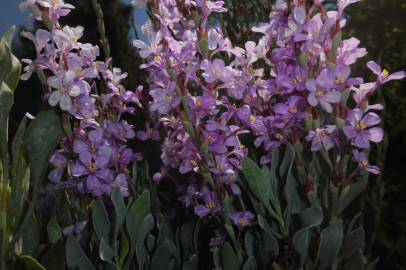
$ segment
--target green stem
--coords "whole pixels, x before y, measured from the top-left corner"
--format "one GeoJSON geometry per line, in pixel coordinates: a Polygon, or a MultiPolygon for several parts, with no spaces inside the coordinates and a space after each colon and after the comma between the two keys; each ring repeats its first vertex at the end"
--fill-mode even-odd
{"type": "Polygon", "coordinates": [[[92,4],[96,14],[97,18],[98,31],[100,36],[100,42],[102,46],[105,57],[106,60],[110,58],[110,47],[109,42],[106,35],[104,19],[103,13],[100,5],[97,0],[91,0],[92,4]]]}

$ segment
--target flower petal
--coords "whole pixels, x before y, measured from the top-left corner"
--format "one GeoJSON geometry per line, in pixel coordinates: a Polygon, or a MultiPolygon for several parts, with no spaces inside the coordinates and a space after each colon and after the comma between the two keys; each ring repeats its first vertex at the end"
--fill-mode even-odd
{"type": "Polygon", "coordinates": [[[377,143],[381,142],[383,138],[383,133],[384,135],[383,129],[379,127],[374,127],[369,129],[370,141],[377,143]]]}
{"type": "Polygon", "coordinates": [[[59,103],[61,96],[61,92],[59,91],[53,91],[48,100],[48,103],[52,106],[54,107],[55,106],[59,103]]]}

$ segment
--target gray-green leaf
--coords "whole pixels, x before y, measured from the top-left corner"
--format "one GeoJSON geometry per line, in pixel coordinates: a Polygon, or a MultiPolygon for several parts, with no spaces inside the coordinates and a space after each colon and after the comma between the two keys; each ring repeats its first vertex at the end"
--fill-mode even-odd
{"type": "Polygon", "coordinates": [[[80,270],[96,270],[96,269],[92,264],[82,249],[80,245],[76,239],[72,236],[68,236],[67,240],[66,249],[66,258],[67,264],[69,269],[80,270]]]}
{"type": "Polygon", "coordinates": [[[109,234],[110,236],[110,223],[108,214],[103,202],[101,198],[99,198],[93,203],[92,216],[92,220],[94,229],[99,240],[99,242],[102,238],[106,239],[110,239],[109,234]]]}
{"type": "Polygon", "coordinates": [[[342,243],[343,237],[343,222],[340,220],[330,225],[321,232],[320,238],[320,242],[318,250],[317,256],[319,263],[319,269],[322,270],[327,268],[336,264],[339,251],[342,243]]]}
{"type": "Polygon", "coordinates": [[[310,240],[310,230],[315,227],[320,225],[323,220],[323,210],[319,207],[313,207],[302,210],[301,215],[302,220],[304,228],[296,232],[293,237],[293,245],[300,256],[301,260],[301,265],[303,265],[306,257],[307,257],[310,240]]]}

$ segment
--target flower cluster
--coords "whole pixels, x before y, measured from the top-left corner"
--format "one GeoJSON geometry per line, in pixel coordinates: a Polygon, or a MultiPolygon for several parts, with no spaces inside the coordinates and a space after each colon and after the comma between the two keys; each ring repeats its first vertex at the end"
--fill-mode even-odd
{"type": "MultiPolygon", "coordinates": [[[[328,11],[316,0],[310,8],[304,1],[293,1],[277,0],[268,22],[251,29],[264,35],[258,42],[248,41],[243,48],[232,45],[219,28],[209,26],[208,17],[212,12],[226,12],[223,1],[183,1],[166,0],[149,2],[157,23],[148,22],[142,29],[148,41],[135,40],[134,45],[147,63],[141,67],[149,71],[150,95],[149,109],[156,124],[149,124],[150,134],[163,127],[165,137],[161,146],[162,153],[161,158],[165,167],[176,169],[182,174],[189,174],[190,181],[179,189],[182,195],[180,200],[187,206],[193,206],[197,216],[217,215],[222,212],[221,201],[227,195],[237,195],[241,193],[238,181],[238,171],[248,151],[240,142],[246,139],[261,154],[260,161],[264,165],[270,162],[272,151],[286,144],[300,142],[312,152],[334,149],[341,154],[351,154],[359,165],[356,169],[379,173],[379,169],[368,165],[367,154],[371,146],[370,142],[379,143],[383,138],[383,130],[379,126],[380,118],[374,111],[382,109],[380,104],[368,105],[368,98],[380,86],[388,81],[405,78],[405,72],[398,72],[391,75],[372,61],[367,65],[377,77],[376,82],[364,83],[363,78],[351,77],[351,66],[367,53],[365,49],[358,47],[360,42],[354,38],[341,40],[341,30],[346,24],[343,14],[344,7],[357,1],[338,1],[338,11],[328,11]],[[355,100],[355,106],[349,105],[348,98],[355,100]]],[[[238,220],[240,215],[234,214],[233,220],[238,220]]]]}
{"type": "MultiPolygon", "coordinates": [[[[97,61],[99,50],[97,46],[79,43],[84,28],[59,25],[59,18],[68,14],[74,7],[61,1],[32,0],[22,3],[23,8],[31,7],[33,19],[44,22],[48,29],[39,29],[34,35],[26,32],[22,34],[35,44],[37,55],[36,60],[26,60],[24,79],[28,79],[36,71],[48,87],[45,97],[50,105],[61,109],[64,123],[74,122],[74,130],[69,132],[61,148],[50,159],[55,168],[49,175],[51,181],[97,196],[110,192],[113,187],[119,187],[125,195],[129,176],[127,165],[141,157],[126,146],[127,140],[135,137],[141,141],[152,140],[161,142],[162,171],[155,173],[153,179],[158,182],[175,171],[185,177],[175,183],[180,194],[179,200],[199,217],[223,215],[222,201],[227,198],[236,198],[242,193],[239,172],[249,150],[254,150],[261,164],[271,163],[273,150],[287,144],[301,144],[305,152],[331,151],[338,155],[351,155],[357,164],[354,174],[364,171],[379,174],[379,168],[369,165],[368,154],[372,143],[380,143],[384,137],[377,112],[384,107],[380,104],[369,104],[369,97],[386,82],[405,78],[405,72],[390,73],[371,60],[366,66],[376,75],[376,81],[367,83],[361,78],[351,76],[351,66],[368,53],[356,38],[341,40],[341,32],[346,23],[343,14],[345,7],[358,1],[339,0],[337,11],[329,11],[317,0],[310,6],[303,1],[278,0],[273,7],[269,21],[251,29],[263,36],[257,41],[247,41],[243,47],[234,46],[218,27],[210,26],[210,14],[227,12],[223,1],[199,0],[178,1],[172,0],[150,1],[136,1],[147,4],[154,16],[142,28],[147,41],[133,40],[145,62],[141,67],[149,72],[149,90],[140,88],[135,92],[126,91],[120,83],[126,76],[120,69],[112,68],[110,60],[105,62],[97,61]],[[133,105],[141,106],[146,114],[145,130],[136,131],[121,117],[125,113],[135,113],[133,105]],[[61,183],[61,178],[66,175],[68,180],[61,183]],[[253,148],[248,150],[241,142],[253,148]]],[[[243,206],[238,209],[231,209],[230,219],[241,230],[252,223],[253,215],[243,206]]],[[[302,164],[306,170],[310,165],[305,159],[302,164]]]]}
{"type": "Polygon", "coordinates": [[[22,35],[32,41],[35,45],[37,56],[35,60],[23,59],[27,65],[21,78],[25,80],[29,78],[33,72],[37,72],[48,90],[44,95],[50,106],[60,108],[64,125],[74,122],[73,131],[69,126],[62,148],[53,155],[50,161],[55,168],[49,175],[49,180],[59,184],[66,171],[68,180],[63,182],[63,186],[68,186],[75,189],[84,194],[88,193],[97,196],[110,193],[113,187],[119,187],[123,194],[127,194],[127,184],[129,179],[128,166],[130,162],[141,159],[139,155],[126,146],[126,141],[135,137],[134,129],[121,117],[125,113],[133,113],[135,109],[131,106],[139,101],[136,94],[127,90],[119,83],[128,75],[117,68],[111,68],[111,59],[104,62],[96,60],[99,55],[99,47],[91,44],[79,42],[84,30],[81,26],[73,27],[60,25],[59,19],[69,13],[75,7],[62,1],[42,0],[30,0],[20,4],[23,9],[31,8],[32,12],[31,17],[37,21],[43,21],[48,29],[38,29],[35,34],[23,31],[22,35]]]}
{"type": "MultiPolygon", "coordinates": [[[[247,156],[247,150],[240,140],[240,136],[249,132],[242,123],[245,119],[236,101],[256,92],[255,88],[247,88],[245,95],[239,88],[244,86],[262,71],[253,69],[242,72],[244,66],[249,65],[257,59],[256,45],[248,43],[246,50],[232,47],[230,41],[224,37],[220,29],[214,28],[208,29],[208,17],[213,12],[226,12],[222,1],[188,1],[181,6],[175,1],[159,1],[153,8],[160,27],[154,30],[152,22],[148,22],[143,28],[147,41],[135,40],[134,44],[139,50],[141,57],[148,61],[143,67],[149,71],[150,90],[149,94],[153,100],[147,105],[157,125],[152,125],[155,129],[164,128],[165,137],[161,146],[162,153],[161,158],[164,166],[178,170],[182,174],[187,174],[195,180],[186,184],[184,188],[185,192],[181,199],[187,206],[193,206],[196,214],[201,217],[222,213],[221,200],[225,194],[240,194],[241,190],[237,183],[238,171],[241,167],[242,161],[247,156]],[[222,58],[223,54],[236,56],[235,64],[227,66],[222,58]],[[202,16],[198,22],[190,19],[191,13],[198,13],[202,16]]],[[[150,134],[154,132],[152,127],[150,134]]]]}

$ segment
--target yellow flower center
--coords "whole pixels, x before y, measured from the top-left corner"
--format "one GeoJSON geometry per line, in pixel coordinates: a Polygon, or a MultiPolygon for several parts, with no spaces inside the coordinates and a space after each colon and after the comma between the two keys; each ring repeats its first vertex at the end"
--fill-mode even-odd
{"type": "Polygon", "coordinates": [[[345,78],[342,76],[338,76],[338,77],[335,82],[337,84],[343,84],[345,82],[345,78]]]}
{"type": "Polygon", "coordinates": [[[295,76],[292,80],[293,84],[297,86],[297,85],[301,84],[301,78],[299,76],[295,76]]]}
{"type": "Polygon", "coordinates": [[[198,163],[197,161],[192,159],[190,162],[193,167],[197,167],[198,163]]]}
{"type": "Polygon", "coordinates": [[[164,99],[165,99],[166,102],[171,102],[172,101],[172,97],[167,95],[166,95],[164,99]]]}
{"type": "Polygon", "coordinates": [[[211,144],[215,142],[215,141],[214,137],[210,136],[208,138],[208,142],[211,144]]]}
{"type": "Polygon", "coordinates": [[[153,60],[159,63],[161,63],[163,59],[162,58],[160,55],[155,55],[157,56],[154,56],[153,60]]]}
{"type": "Polygon", "coordinates": [[[277,141],[281,141],[285,138],[284,137],[282,134],[278,133],[275,134],[275,139],[279,140],[277,141]]]}
{"type": "Polygon", "coordinates": [[[89,172],[94,173],[97,169],[97,167],[95,163],[93,162],[91,162],[88,168],[89,172]]]}
{"type": "Polygon", "coordinates": [[[296,111],[298,111],[296,107],[293,107],[289,109],[289,112],[293,114],[296,113],[298,112],[296,111]]]}
{"type": "Polygon", "coordinates": [[[252,124],[253,121],[254,123],[256,119],[256,116],[254,115],[250,115],[249,120],[252,124]]]}
{"type": "Polygon", "coordinates": [[[359,121],[357,125],[357,129],[362,130],[363,130],[368,127],[367,126],[362,120],[360,121],[359,121]]]}
{"type": "Polygon", "coordinates": [[[200,107],[201,105],[201,101],[197,99],[196,98],[194,102],[196,107],[200,107]]]}
{"type": "Polygon", "coordinates": [[[206,204],[206,207],[210,209],[214,209],[216,207],[216,203],[214,202],[210,202],[206,204]]]}
{"type": "Polygon", "coordinates": [[[386,78],[389,76],[389,73],[385,68],[382,72],[382,76],[386,78]]]}
{"type": "Polygon", "coordinates": [[[247,225],[247,221],[243,218],[239,218],[238,221],[238,223],[242,226],[243,226],[247,225]]]}
{"type": "Polygon", "coordinates": [[[81,70],[76,71],[74,72],[76,77],[82,77],[83,75],[83,71],[81,70]]]}
{"type": "Polygon", "coordinates": [[[368,160],[362,160],[361,164],[363,165],[361,166],[367,167],[369,164],[368,160]]]}
{"type": "Polygon", "coordinates": [[[325,95],[326,91],[323,89],[318,89],[315,93],[315,95],[319,97],[325,95]]]}

